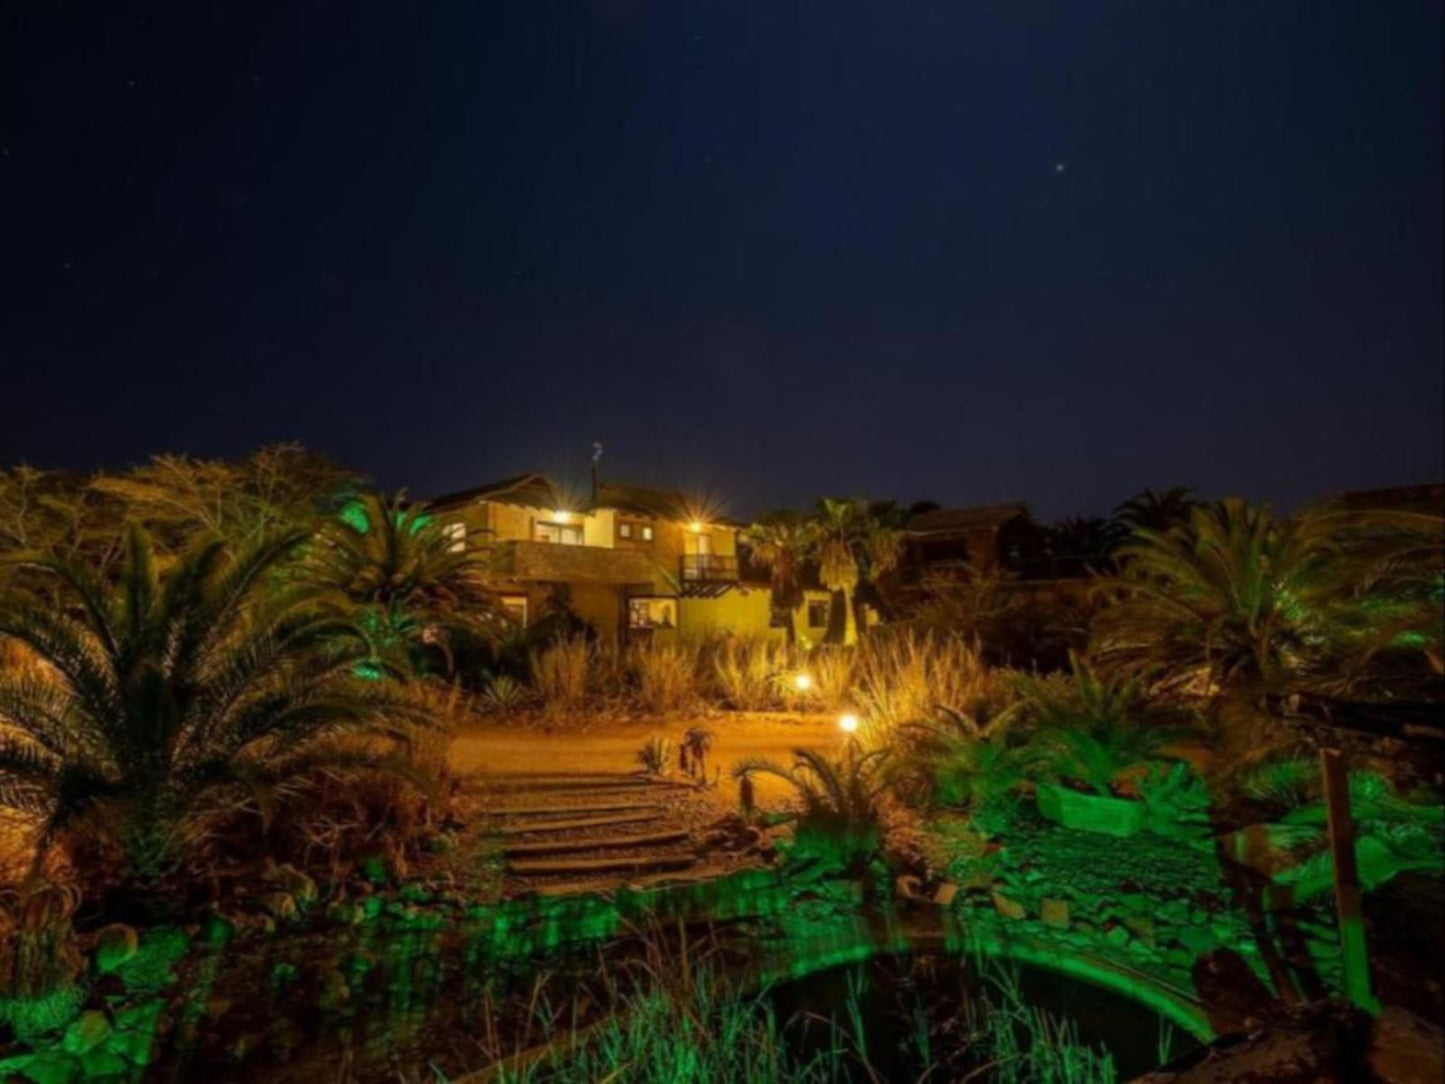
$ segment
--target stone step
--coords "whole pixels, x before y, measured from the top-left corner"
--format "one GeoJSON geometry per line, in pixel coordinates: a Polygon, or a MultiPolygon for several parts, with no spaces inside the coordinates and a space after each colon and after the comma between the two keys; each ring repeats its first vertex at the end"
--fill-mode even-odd
{"type": "MultiPolygon", "coordinates": [[[[655,800],[619,802],[599,802],[589,797],[580,797],[585,804],[567,805],[553,801],[545,805],[533,804],[487,807],[484,811],[485,815],[496,817],[533,816],[571,816],[633,811],[652,811],[660,808],[655,800]]],[[[641,798],[661,799],[661,795],[645,796],[641,798]]]]}
{"type": "Polygon", "coordinates": [[[556,854],[597,850],[609,850],[627,848],[646,848],[670,845],[689,839],[689,831],[680,829],[661,832],[627,836],[595,837],[577,837],[572,839],[508,844],[502,849],[507,856],[556,854]]]}
{"type": "Polygon", "coordinates": [[[502,835],[517,835],[597,828],[644,822],[659,819],[663,814],[663,810],[654,808],[637,812],[618,813],[611,815],[564,819],[532,820],[505,824],[495,830],[502,835]]]}
{"type": "Polygon", "coordinates": [[[592,859],[564,858],[526,859],[508,860],[507,872],[517,875],[544,876],[584,876],[590,874],[690,868],[697,860],[693,853],[678,853],[666,855],[618,856],[592,859]]]}
{"type": "Polygon", "coordinates": [[[674,791],[695,789],[693,784],[642,777],[608,776],[564,778],[499,776],[486,778],[484,788],[494,793],[539,792],[565,791],[592,794],[610,792],[674,791]]]}

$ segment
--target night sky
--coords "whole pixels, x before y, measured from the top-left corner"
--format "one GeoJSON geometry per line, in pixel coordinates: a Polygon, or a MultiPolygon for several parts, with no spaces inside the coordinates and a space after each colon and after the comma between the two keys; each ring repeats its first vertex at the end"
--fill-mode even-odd
{"type": "Polygon", "coordinates": [[[1442,475],[1442,4],[1410,0],[1103,3],[628,0],[410,3],[188,3],[163,6],[0,0],[0,460],[90,470],[167,450],[226,456],[293,438],[422,496],[537,467],[580,480],[594,439],[605,442],[604,475],[725,494],[737,515],[830,492],[960,503],[1025,498],[1043,515],[1106,510],[1137,488],[1181,483],[1288,504],[1335,490],[1436,480],[1442,475]]]}

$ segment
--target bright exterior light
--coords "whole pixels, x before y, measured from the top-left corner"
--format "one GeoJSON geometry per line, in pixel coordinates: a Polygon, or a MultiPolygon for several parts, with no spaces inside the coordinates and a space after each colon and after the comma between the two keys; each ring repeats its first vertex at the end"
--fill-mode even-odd
{"type": "Polygon", "coordinates": [[[856,731],[859,725],[859,721],[856,715],[849,713],[839,716],[838,723],[840,729],[846,733],[852,733],[856,731]]]}
{"type": "Polygon", "coordinates": [[[689,526],[690,530],[694,533],[701,533],[704,529],[704,525],[701,521],[693,520],[689,526]]]}
{"type": "Polygon", "coordinates": [[[553,512],[554,520],[559,523],[566,523],[570,517],[570,513],[564,510],[556,510],[553,512]]]}
{"type": "Polygon", "coordinates": [[[799,673],[794,676],[793,682],[796,688],[801,691],[807,691],[811,686],[811,677],[806,673],[799,673]]]}

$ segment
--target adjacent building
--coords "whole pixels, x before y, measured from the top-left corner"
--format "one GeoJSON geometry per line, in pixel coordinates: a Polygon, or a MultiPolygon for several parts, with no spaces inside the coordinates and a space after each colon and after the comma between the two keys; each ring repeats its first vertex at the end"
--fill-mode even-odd
{"type": "MultiPolygon", "coordinates": [[[[514,617],[525,627],[551,610],[566,607],[609,642],[632,642],[649,637],[701,637],[724,634],[782,636],[786,615],[773,615],[767,575],[740,558],[739,535],[743,525],[712,513],[680,493],[609,482],[602,483],[585,499],[570,497],[543,473],[529,473],[435,498],[427,504],[454,535],[456,547],[484,549],[489,578],[514,617]]],[[[796,618],[804,634],[820,640],[827,625],[828,593],[812,590],[796,618]]]]}

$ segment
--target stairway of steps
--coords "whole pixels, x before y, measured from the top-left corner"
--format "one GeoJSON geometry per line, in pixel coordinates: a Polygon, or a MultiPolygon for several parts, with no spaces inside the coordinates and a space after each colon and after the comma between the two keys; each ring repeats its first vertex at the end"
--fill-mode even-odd
{"type": "Polygon", "coordinates": [[[550,896],[597,889],[684,873],[695,868],[700,858],[687,825],[686,805],[695,791],[689,784],[624,773],[557,773],[539,772],[481,776],[476,783],[484,795],[485,830],[491,836],[504,861],[504,892],[509,895],[536,892],[550,896]]]}

